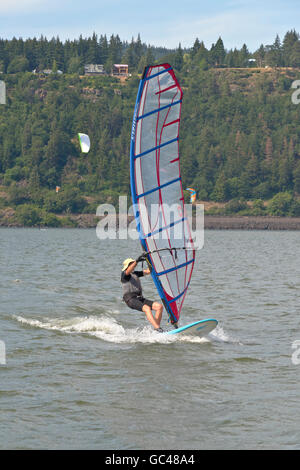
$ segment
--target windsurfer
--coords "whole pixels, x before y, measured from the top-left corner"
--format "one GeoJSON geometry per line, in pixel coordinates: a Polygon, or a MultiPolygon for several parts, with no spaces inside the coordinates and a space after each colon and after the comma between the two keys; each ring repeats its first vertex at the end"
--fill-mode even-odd
{"type": "Polygon", "coordinates": [[[147,319],[155,329],[157,332],[164,332],[160,326],[162,316],[163,306],[158,302],[145,299],[142,294],[142,286],[139,278],[151,273],[150,268],[139,271],[135,269],[138,263],[145,260],[144,254],[135,260],[131,258],[124,259],[121,277],[121,281],[123,289],[123,298],[128,307],[145,313],[147,319]],[[153,317],[152,310],[156,311],[153,317]]]}

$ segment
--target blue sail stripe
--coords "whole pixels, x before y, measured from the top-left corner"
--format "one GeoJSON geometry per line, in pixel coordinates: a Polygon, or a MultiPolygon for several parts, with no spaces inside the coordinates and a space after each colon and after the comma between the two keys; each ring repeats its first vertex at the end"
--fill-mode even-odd
{"type": "Polygon", "coordinates": [[[139,154],[134,156],[134,159],[140,158],[141,157],[158,149],[168,145],[177,141],[178,141],[178,137],[175,138],[169,141],[152,148],[143,152],[139,154]]]}
{"type": "Polygon", "coordinates": [[[149,238],[149,237],[161,232],[164,230],[165,230],[172,227],[176,224],[180,223],[186,220],[186,218],[183,218],[178,220],[174,222],[173,222],[168,225],[157,230],[153,232],[148,233],[144,238],[149,238]]]}
{"type": "Polygon", "coordinates": [[[179,269],[186,266],[191,263],[195,261],[194,258],[193,259],[188,261],[188,262],[182,264],[169,269],[161,272],[156,274],[158,275],[156,276],[160,276],[179,269]]]}
{"type": "Polygon", "coordinates": [[[149,116],[150,115],[154,114],[166,109],[174,106],[178,104],[182,103],[182,100],[178,100],[178,101],[172,103],[168,105],[166,105],[160,108],[156,108],[156,109],[142,115],[138,117],[137,116],[137,121],[138,121],[144,118],[149,116]]]}
{"type": "Polygon", "coordinates": [[[150,75],[150,76],[145,78],[144,80],[146,80],[146,81],[156,77],[169,71],[173,69],[170,67],[168,68],[156,73],[157,74],[150,75]]]}
{"type": "Polygon", "coordinates": [[[138,199],[152,193],[153,192],[157,191],[162,188],[166,187],[181,180],[181,177],[180,177],[173,180],[156,187],[141,194],[137,195],[137,197],[138,199]]]}
{"type": "Polygon", "coordinates": [[[189,283],[182,292],[171,300],[169,302],[170,304],[176,301],[181,297],[182,297],[187,290],[189,285],[189,283]]]}

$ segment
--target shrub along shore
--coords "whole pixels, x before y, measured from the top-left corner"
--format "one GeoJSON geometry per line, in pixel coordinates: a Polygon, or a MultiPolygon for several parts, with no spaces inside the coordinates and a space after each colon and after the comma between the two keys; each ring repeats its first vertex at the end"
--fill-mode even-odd
{"type": "MultiPolygon", "coordinates": [[[[204,215],[204,226],[206,230],[300,230],[300,217],[261,216],[252,216],[242,215],[238,216],[228,215],[204,215]]],[[[70,214],[59,216],[52,214],[48,214],[44,220],[40,219],[30,225],[25,221],[21,222],[16,220],[13,215],[13,211],[8,210],[5,215],[0,216],[0,227],[5,227],[9,228],[15,227],[56,228],[96,228],[97,224],[102,218],[92,214],[70,214]]],[[[128,216],[127,223],[131,224],[133,220],[133,216],[128,216]]],[[[117,220],[117,228],[118,226],[118,218],[117,220]]]]}

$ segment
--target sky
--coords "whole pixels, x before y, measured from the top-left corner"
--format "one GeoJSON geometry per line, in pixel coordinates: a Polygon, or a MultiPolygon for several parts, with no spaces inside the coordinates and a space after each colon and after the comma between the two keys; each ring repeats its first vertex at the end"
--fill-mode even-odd
{"type": "Polygon", "coordinates": [[[14,37],[31,38],[43,35],[50,39],[57,36],[62,40],[78,38],[81,33],[85,37],[91,36],[94,32],[99,36],[105,33],[108,38],[113,34],[118,34],[121,40],[131,41],[132,37],[136,39],[139,33],[143,42],[150,45],[175,48],[181,43],[182,47],[192,47],[196,38],[203,41],[208,49],[221,35],[226,49],[239,48],[245,43],[252,53],[262,44],[273,44],[277,33],[282,40],[287,31],[293,29],[300,33],[300,0],[151,0],[0,0],[0,37],[10,39],[14,37]]]}

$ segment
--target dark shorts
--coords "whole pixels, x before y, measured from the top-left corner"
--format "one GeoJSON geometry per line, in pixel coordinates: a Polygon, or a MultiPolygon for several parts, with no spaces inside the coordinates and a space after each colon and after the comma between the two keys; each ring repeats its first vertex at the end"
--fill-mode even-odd
{"type": "Polygon", "coordinates": [[[126,301],[127,306],[131,308],[136,310],[143,311],[142,309],[144,305],[148,305],[152,310],[153,301],[146,299],[143,297],[133,297],[126,301]]]}

